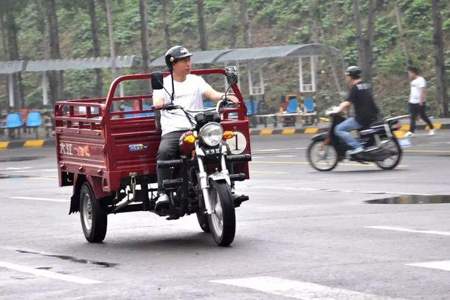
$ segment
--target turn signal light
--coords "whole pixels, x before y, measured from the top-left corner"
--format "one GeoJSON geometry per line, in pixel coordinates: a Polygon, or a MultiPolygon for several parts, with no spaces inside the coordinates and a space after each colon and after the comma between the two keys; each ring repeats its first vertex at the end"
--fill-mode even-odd
{"type": "Polygon", "coordinates": [[[196,139],[196,137],[192,134],[185,136],[183,140],[185,142],[191,144],[195,143],[196,139]]]}
{"type": "Polygon", "coordinates": [[[223,138],[226,140],[230,139],[236,136],[236,133],[232,131],[225,131],[223,134],[223,138]]]}

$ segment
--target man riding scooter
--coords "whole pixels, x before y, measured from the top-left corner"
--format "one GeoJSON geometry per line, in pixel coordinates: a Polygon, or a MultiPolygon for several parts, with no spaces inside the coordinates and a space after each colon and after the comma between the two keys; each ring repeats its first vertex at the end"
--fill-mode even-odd
{"type": "Polygon", "coordinates": [[[367,127],[378,119],[379,110],[374,101],[370,84],[364,82],[361,78],[362,70],[357,66],[350,66],[345,70],[346,80],[349,87],[349,93],[346,101],[342,102],[334,113],[338,113],[349,110],[349,109],[353,104],[355,116],[354,117],[350,117],[336,126],[334,133],[352,149],[348,151],[348,155],[355,155],[364,151],[364,149],[360,142],[352,136],[351,131],[367,127]]]}
{"type": "MultiPolygon", "coordinates": [[[[218,101],[224,98],[225,94],[217,91],[210,86],[204,79],[199,76],[191,74],[192,65],[191,58],[192,54],[185,47],[179,46],[174,46],[167,51],[165,55],[165,60],[171,74],[163,79],[164,90],[155,90],[153,93],[153,103],[156,108],[161,108],[165,105],[170,104],[180,106],[186,109],[197,110],[203,108],[203,98],[218,101]],[[171,76],[173,76],[173,86],[172,80],[171,76]]],[[[180,110],[174,110],[168,111],[162,110],[160,118],[162,134],[157,156],[157,160],[170,160],[178,158],[179,139],[184,133],[192,128],[184,113],[180,110]]],[[[168,206],[169,200],[168,196],[162,189],[162,183],[164,179],[169,179],[171,170],[165,169],[158,170],[158,181],[159,197],[156,204],[157,208],[168,206]]],[[[227,99],[235,103],[240,103],[236,96],[228,95],[227,99]]]]}

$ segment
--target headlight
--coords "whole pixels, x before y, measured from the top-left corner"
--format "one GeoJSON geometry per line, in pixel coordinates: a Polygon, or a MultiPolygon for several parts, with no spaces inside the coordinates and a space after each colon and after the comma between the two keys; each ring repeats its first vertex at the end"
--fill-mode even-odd
{"type": "Polygon", "coordinates": [[[213,122],[214,123],[209,123],[202,127],[199,132],[199,135],[204,143],[209,146],[212,147],[216,146],[221,142],[223,135],[223,131],[222,127],[219,123],[215,123],[213,122]]]}

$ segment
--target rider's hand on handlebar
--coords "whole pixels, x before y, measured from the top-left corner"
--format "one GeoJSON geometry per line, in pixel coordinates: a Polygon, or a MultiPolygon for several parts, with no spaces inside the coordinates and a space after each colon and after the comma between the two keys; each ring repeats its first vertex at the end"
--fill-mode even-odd
{"type": "Polygon", "coordinates": [[[237,104],[239,103],[239,99],[234,95],[228,95],[227,94],[226,99],[232,102],[233,103],[237,104]]]}

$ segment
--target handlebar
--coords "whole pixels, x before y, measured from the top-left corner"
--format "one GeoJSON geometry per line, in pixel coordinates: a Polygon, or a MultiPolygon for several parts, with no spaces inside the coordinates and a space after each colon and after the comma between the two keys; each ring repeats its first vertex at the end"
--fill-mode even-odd
{"type": "Polygon", "coordinates": [[[182,107],[183,106],[171,104],[166,104],[161,107],[152,106],[151,109],[156,111],[161,110],[169,110],[167,111],[173,110],[180,109],[187,112],[196,113],[206,111],[210,111],[215,110],[219,113],[220,108],[226,106],[230,104],[236,104],[227,98],[222,99],[218,101],[218,102],[215,108],[204,109],[200,110],[187,110],[182,107]]]}

